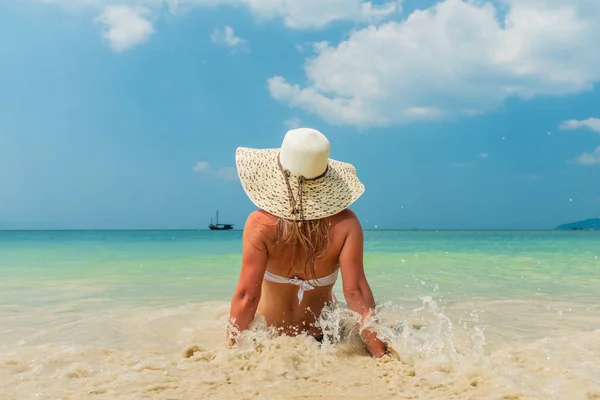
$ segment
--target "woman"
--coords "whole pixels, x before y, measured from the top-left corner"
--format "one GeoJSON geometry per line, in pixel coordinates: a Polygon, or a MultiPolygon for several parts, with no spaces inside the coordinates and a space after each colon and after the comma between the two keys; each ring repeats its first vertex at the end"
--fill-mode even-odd
{"type": "MultiPolygon", "coordinates": [[[[363,232],[357,217],[347,207],[362,195],[365,186],[358,179],[354,165],[329,159],[330,143],[323,134],[313,129],[301,128],[287,132],[280,149],[260,149],[238,148],[236,154],[236,164],[241,183],[249,198],[260,209],[249,215],[243,233],[243,251],[240,277],[231,302],[229,340],[235,344],[237,335],[247,329],[257,312],[264,316],[268,325],[276,327],[281,333],[292,335],[305,332],[322,342],[322,332],[314,324],[324,307],[334,299],[332,289],[340,272],[342,278],[343,292],[349,308],[359,314],[363,322],[374,315],[375,302],[363,269],[363,232]]],[[[386,345],[371,331],[362,328],[361,337],[372,357],[380,357],[386,354],[386,345]]]]}

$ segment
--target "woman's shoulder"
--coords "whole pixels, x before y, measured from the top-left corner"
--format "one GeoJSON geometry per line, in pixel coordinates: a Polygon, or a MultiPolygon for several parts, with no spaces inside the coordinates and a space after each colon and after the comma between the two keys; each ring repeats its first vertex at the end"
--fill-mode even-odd
{"type": "Polygon", "coordinates": [[[357,216],[353,211],[348,208],[346,208],[334,216],[333,217],[335,224],[339,224],[347,226],[352,226],[361,225],[357,216]]]}
{"type": "Polygon", "coordinates": [[[256,230],[262,230],[260,231],[270,230],[270,227],[274,229],[277,223],[277,217],[262,210],[255,210],[250,213],[247,218],[245,229],[256,230]]]}

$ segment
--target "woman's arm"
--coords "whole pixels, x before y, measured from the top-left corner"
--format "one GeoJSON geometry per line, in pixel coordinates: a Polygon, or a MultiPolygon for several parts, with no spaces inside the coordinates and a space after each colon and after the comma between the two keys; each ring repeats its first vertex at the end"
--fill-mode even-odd
{"type": "MultiPolygon", "coordinates": [[[[231,301],[229,321],[231,326],[240,333],[248,328],[249,325],[254,318],[260,299],[263,279],[267,263],[267,246],[262,231],[263,225],[256,221],[256,217],[252,214],[247,219],[243,234],[242,261],[239,279],[231,301]]],[[[236,332],[228,331],[227,335],[231,342],[235,343],[236,332]]]]}
{"type": "MultiPolygon", "coordinates": [[[[339,261],[343,284],[343,292],[347,303],[350,309],[361,315],[362,324],[375,314],[375,301],[371,290],[364,272],[363,258],[364,238],[363,231],[359,221],[353,213],[352,216],[343,222],[348,225],[348,234],[339,257],[339,261]]],[[[375,332],[365,328],[361,333],[361,337],[371,355],[378,358],[382,356],[386,353],[387,345],[378,338],[375,332]]]]}

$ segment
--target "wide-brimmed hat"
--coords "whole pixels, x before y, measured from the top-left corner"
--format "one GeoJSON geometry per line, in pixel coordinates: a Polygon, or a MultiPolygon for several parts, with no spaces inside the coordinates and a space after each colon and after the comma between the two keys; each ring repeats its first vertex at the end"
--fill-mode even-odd
{"type": "Polygon", "coordinates": [[[330,144],[327,138],[319,131],[307,128],[299,128],[287,131],[280,148],[258,149],[239,147],[236,151],[236,166],[241,183],[250,200],[258,207],[278,217],[300,221],[318,219],[336,214],[348,207],[364,193],[364,186],[358,178],[355,167],[351,164],[335,160],[329,158],[330,144]]]}

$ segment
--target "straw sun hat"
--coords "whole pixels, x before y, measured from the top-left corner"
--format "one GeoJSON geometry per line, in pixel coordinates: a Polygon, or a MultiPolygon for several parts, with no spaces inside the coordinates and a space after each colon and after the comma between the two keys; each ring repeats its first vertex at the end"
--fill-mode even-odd
{"type": "Polygon", "coordinates": [[[258,207],[278,217],[301,221],[318,219],[333,215],[345,209],[360,197],[365,190],[357,175],[355,167],[351,164],[335,160],[329,158],[330,144],[327,138],[319,131],[307,128],[288,130],[280,148],[268,149],[256,149],[240,147],[236,150],[236,166],[241,183],[250,200],[258,207]]]}

